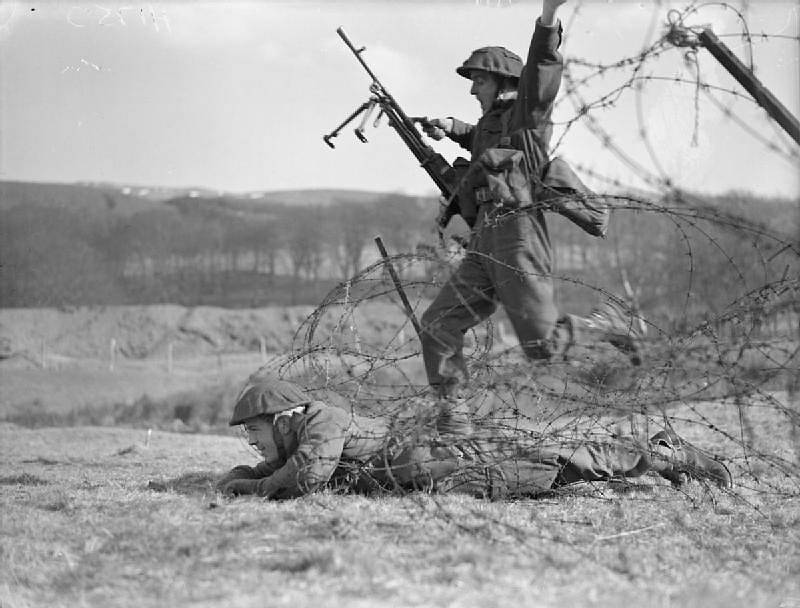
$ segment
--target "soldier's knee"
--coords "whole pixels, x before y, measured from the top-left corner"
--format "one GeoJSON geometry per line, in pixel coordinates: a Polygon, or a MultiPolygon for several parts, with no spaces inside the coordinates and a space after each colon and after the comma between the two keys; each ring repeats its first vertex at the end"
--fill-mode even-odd
{"type": "Polygon", "coordinates": [[[429,308],[421,317],[421,332],[420,339],[423,345],[428,348],[433,347],[436,345],[449,344],[452,340],[452,331],[447,323],[447,319],[442,316],[441,311],[433,311],[429,308]]]}
{"type": "Polygon", "coordinates": [[[565,316],[553,323],[549,317],[535,320],[525,325],[520,337],[521,347],[528,358],[534,360],[549,360],[554,356],[564,354],[574,342],[574,331],[571,317],[565,316]]]}
{"type": "Polygon", "coordinates": [[[432,306],[424,311],[421,317],[423,332],[428,332],[439,326],[441,315],[439,311],[434,310],[432,306]]]}

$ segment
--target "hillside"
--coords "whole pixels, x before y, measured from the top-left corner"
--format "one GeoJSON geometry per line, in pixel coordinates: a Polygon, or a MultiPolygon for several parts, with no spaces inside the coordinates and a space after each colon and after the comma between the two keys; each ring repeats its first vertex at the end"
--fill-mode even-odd
{"type": "Polygon", "coordinates": [[[141,212],[160,208],[160,200],[153,200],[147,197],[123,192],[124,188],[107,185],[91,185],[0,181],[0,212],[6,213],[16,207],[31,206],[68,210],[73,213],[88,214],[94,221],[96,217],[117,216],[125,217],[141,212]]]}
{"type": "Polygon", "coordinates": [[[87,182],[73,183],[56,183],[8,181],[0,181],[0,212],[6,211],[18,205],[36,205],[46,207],[68,208],[73,211],[95,213],[111,212],[127,215],[160,207],[162,203],[175,199],[211,200],[224,202],[231,209],[241,208],[247,210],[259,207],[277,205],[300,206],[330,206],[344,200],[356,203],[372,203],[391,193],[343,189],[311,189],[245,192],[241,193],[217,191],[199,188],[174,188],[151,186],[87,182]]]}
{"type": "MultiPolygon", "coordinates": [[[[217,399],[222,394],[230,400],[247,377],[266,362],[285,356],[303,347],[305,332],[295,335],[314,310],[308,306],[255,308],[234,310],[210,307],[183,307],[172,305],[152,306],[88,307],[61,309],[0,309],[0,420],[13,418],[39,422],[79,411],[109,411],[114,407],[128,407],[143,399],[170,399],[185,394],[195,408],[199,402],[217,399]]],[[[405,318],[400,308],[395,304],[371,302],[350,316],[350,322],[360,324],[360,337],[372,343],[390,344],[405,318]]],[[[335,333],[339,316],[334,314],[321,321],[317,329],[325,335],[335,333]]]]}

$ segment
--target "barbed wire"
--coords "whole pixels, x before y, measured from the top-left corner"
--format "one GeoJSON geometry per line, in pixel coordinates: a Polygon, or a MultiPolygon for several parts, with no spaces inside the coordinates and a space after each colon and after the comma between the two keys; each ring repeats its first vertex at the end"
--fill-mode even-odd
{"type": "MultiPolygon", "coordinates": [[[[497,332],[495,327],[476,327],[467,356],[475,385],[468,398],[477,412],[486,412],[495,428],[514,433],[535,429],[549,441],[587,441],[599,435],[616,435],[620,420],[635,411],[649,428],[681,427],[683,433],[707,434],[741,451],[743,457],[727,456],[729,464],[742,464],[737,474],[752,477],[763,492],[763,479],[753,472],[753,462],[777,472],[797,490],[800,482],[793,462],[755,444],[747,423],[749,410],[783,417],[794,430],[799,418],[793,407],[774,395],[776,379],[791,374],[798,357],[798,335],[779,335],[793,325],[791,320],[776,333],[761,336],[755,314],[770,318],[783,310],[797,319],[796,295],[800,288],[798,277],[784,277],[744,294],[720,312],[680,331],[651,322],[652,337],[647,339],[649,364],[620,386],[606,385],[610,373],[630,374],[618,360],[608,360],[609,354],[590,348],[587,355],[568,364],[555,362],[534,370],[514,346],[496,344],[497,332]],[[710,404],[720,405],[723,418],[727,404],[735,405],[735,421],[719,421],[702,410],[710,404]],[[762,353],[768,365],[755,371],[745,355],[754,350],[762,353]]],[[[421,366],[416,337],[402,312],[382,261],[373,264],[329,294],[297,335],[300,347],[286,369],[299,363],[307,383],[344,396],[347,408],[384,415],[409,408],[409,401],[429,399],[427,388],[413,368],[421,366]],[[369,307],[383,303],[395,308],[396,319],[386,325],[385,338],[369,344],[357,326],[371,318],[369,307]]],[[[405,254],[391,257],[391,263],[409,273],[415,266],[449,268],[446,258],[405,254]]],[[[424,292],[440,285],[442,281],[417,279],[404,281],[418,309],[427,301],[424,292]]],[[[603,288],[568,276],[555,279],[572,282],[593,291],[604,293],[603,288]]],[[[714,237],[700,229],[686,237],[690,243],[701,237],[713,242],[714,237]]],[[[659,213],[678,223],[686,220],[662,208],[659,213]]],[[[719,249],[727,264],[736,266],[734,255],[719,249]]],[[[770,487],[775,491],[787,491],[780,484],[770,487]]],[[[735,275],[743,279],[743,272],[736,268],[735,275]]]]}
{"type": "MultiPolygon", "coordinates": [[[[498,458],[513,458],[507,447],[577,446],[608,442],[642,447],[656,431],[673,431],[712,452],[730,469],[738,485],[728,493],[758,509],[758,495],[793,496],[800,494],[800,371],[800,248],[795,217],[786,223],[729,209],[683,189],[659,157],[644,116],[646,88],[665,82],[694,87],[692,100],[680,111],[693,114],[693,142],[702,128],[700,116],[707,101],[778,158],[794,162],[800,154],[790,142],[771,140],[714,95],[756,103],[740,90],[705,81],[697,51],[697,27],[688,23],[713,7],[733,10],[742,30],[732,35],[745,41],[749,64],[754,69],[753,38],[744,14],[725,2],[708,2],[668,13],[665,32],[637,54],[605,64],[571,57],[565,66],[563,102],[570,101],[575,114],[556,125],[562,132],[553,147],[555,151],[580,124],[648,188],[644,190],[578,163],[575,168],[616,190],[587,198],[614,211],[613,243],[587,244],[595,260],[579,272],[558,272],[552,277],[561,292],[580,293],[574,301],[626,301],[631,315],[642,319],[648,331],[641,337],[646,361],[635,368],[608,343],[578,344],[568,359],[534,363],[526,358],[503,317],[477,325],[467,333],[465,358],[471,379],[463,398],[498,458]],[[604,127],[604,114],[630,92],[635,94],[637,134],[646,148],[652,169],[604,127]],[[648,73],[649,65],[676,53],[692,76],[648,73]],[[635,277],[636,301],[615,294],[615,274],[635,277]],[[622,80],[590,98],[589,85],[614,72],[622,80]],[[625,222],[640,216],[644,243],[635,244],[625,222]],[[602,252],[614,249],[616,258],[602,252]]],[[[464,256],[438,247],[422,253],[403,253],[375,262],[332,290],[298,330],[292,355],[271,367],[302,381],[316,394],[358,414],[390,417],[398,424],[395,440],[408,440],[421,420],[429,424],[437,406],[423,373],[419,339],[386,273],[389,263],[397,269],[417,319],[464,256]]],[[[464,443],[463,478],[485,473],[486,463],[464,443]]],[[[386,486],[373,479],[373,487],[399,492],[399,485],[386,486]]],[[[758,40],[799,37],[760,33],[758,40]]],[[[370,478],[370,472],[354,468],[352,475],[370,478]]]]}
{"type": "MultiPolygon", "coordinates": [[[[746,41],[751,71],[754,67],[752,47],[753,41],[744,14],[726,2],[694,3],[682,11],[670,10],[667,14],[666,32],[634,55],[609,63],[599,63],[580,58],[567,58],[564,75],[565,84],[563,100],[571,100],[575,114],[571,117],[556,124],[563,130],[553,146],[554,153],[567,137],[574,126],[580,124],[586,127],[597,139],[644,183],[659,188],[672,186],[673,181],[664,171],[656,153],[657,147],[650,140],[649,132],[641,111],[642,93],[648,83],[662,81],[694,86],[694,124],[692,144],[696,146],[700,117],[700,93],[706,94],[720,111],[772,152],[780,154],[788,162],[796,164],[800,153],[791,143],[780,144],[770,140],[736,115],[730,106],[726,107],[711,95],[711,91],[747,101],[748,105],[756,104],[752,97],[734,88],[709,83],[702,79],[697,51],[700,45],[698,34],[705,26],[693,26],[689,24],[690,18],[696,17],[703,11],[714,7],[731,10],[742,25],[742,32],[735,34],[746,41]],[[656,169],[655,173],[647,169],[624,151],[625,146],[616,144],[610,133],[600,125],[593,114],[616,107],[628,90],[635,92],[639,135],[656,169]],[[680,52],[681,47],[688,48],[683,60],[695,71],[693,78],[676,75],[643,74],[647,65],[655,65],[656,60],[669,56],[670,52],[680,52]],[[606,76],[612,72],[625,73],[622,82],[592,99],[588,99],[581,93],[592,80],[606,76]],[[574,72],[577,67],[590,72],[579,78],[574,72]]],[[[762,31],[761,40],[769,40],[770,35],[762,31]]],[[[786,142],[786,134],[780,133],[775,136],[786,142]]],[[[777,130],[775,124],[768,120],[771,129],[777,130]]],[[[791,40],[798,37],[786,36],[791,40]]]]}

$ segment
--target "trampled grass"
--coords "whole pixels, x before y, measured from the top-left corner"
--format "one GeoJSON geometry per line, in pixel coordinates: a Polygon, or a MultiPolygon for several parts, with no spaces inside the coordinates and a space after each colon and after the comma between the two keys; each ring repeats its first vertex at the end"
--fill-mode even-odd
{"type": "Polygon", "coordinates": [[[0,604],[4,607],[47,606],[466,606],[797,606],[800,599],[800,500],[796,489],[786,486],[792,495],[779,495],[783,482],[772,468],[728,494],[692,481],[678,491],[659,478],[646,477],[634,483],[581,484],[547,498],[494,503],[469,497],[419,494],[373,497],[324,493],[288,502],[268,502],[257,498],[225,499],[213,492],[213,478],[233,465],[256,460],[239,438],[154,431],[95,427],[25,429],[7,423],[0,427],[0,512],[2,519],[2,549],[0,553],[0,604]]]}

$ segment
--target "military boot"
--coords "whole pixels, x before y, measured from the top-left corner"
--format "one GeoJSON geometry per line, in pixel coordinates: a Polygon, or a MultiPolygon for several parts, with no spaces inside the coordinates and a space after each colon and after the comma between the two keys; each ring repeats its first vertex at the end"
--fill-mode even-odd
{"type": "Polygon", "coordinates": [[[454,438],[461,437],[468,437],[472,435],[474,430],[473,428],[470,410],[464,399],[449,397],[451,398],[440,399],[437,403],[438,414],[436,426],[437,430],[441,436],[454,438]]]}
{"type": "Polygon", "coordinates": [[[726,466],[688,443],[672,431],[665,430],[657,433],[650,438],[651,457],[653,470],[676,485],[680,485],[686,480],[691,478],[708,480],[724,488],[732,488],[732,477],[726,466]]]}
{"type": "Polygon", "coordinates": [[[638,366],[642,364],[642,351],[641,344],[646,328],[641,318],[631,309],[609,297],[605,302],[594,308],[588,317],[584,318],[584,323],[589,331],[597,334],[599,340],[606,341],[628,356],[633,365],[638,366]]]}

